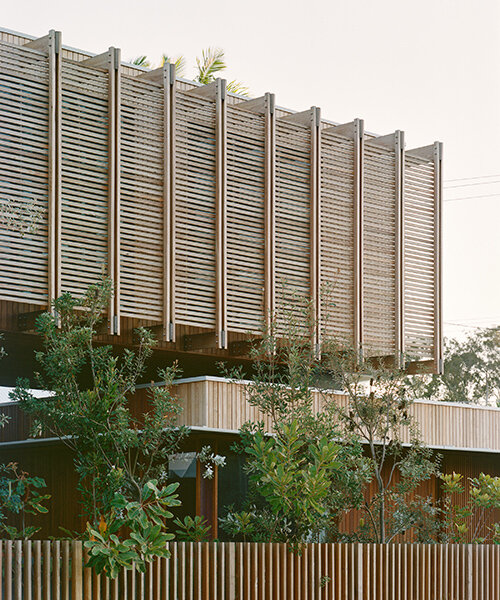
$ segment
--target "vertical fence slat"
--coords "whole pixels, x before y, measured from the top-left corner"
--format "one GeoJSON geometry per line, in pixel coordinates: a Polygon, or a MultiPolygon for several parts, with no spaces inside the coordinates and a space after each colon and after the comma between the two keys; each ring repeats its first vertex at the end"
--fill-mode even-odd
{"type": "Polygon", "coordinates": [[[14,579],[14,587],[13,594],[14,600],[22,600],[22,541],[17,539],[14,543],[13,569],[14,579]]]}
{"type": "Polygon", "coordinates": [[[4,594],[5,600],[12,600],[12,541],[9,540],[4,543],[4,594]]]}
{"type": "Polygon", "coordinates": [[[33,594],[34,600],[41,600],[42,596],[42,587],[41,564],[41,540],[37,540],[33,542],[33,567],[34,571],[33,580],[33,594]]]}
{"type": "Polygon", "coordinates": [[[44,600],[51,600],[51,546],[50,541],[44,541],[42,545],[42,567],[43,589],[43,594],[44,600]]]}
{"type": "Polygon", "coordinates": [[[51,553],[52,559],[52,567],[51,571],[52,577],[52,593],[51,595],[53,600],[60,600],[61,588],[60,584],[61,580],[60,542],[59,540],[54,540],[52,543],[51,553]]]}
{"type": "Polygon", "coordinates": [[[82,600],[83,596],[82,576],[83,562],[83,556],[82,541],[72,541],[72,566],[71,570],[72,580],[72,584],[71,588],[72,592],[71,596],[72,600],[82,600]]]}
{"type": "MultiPolygon", "coordinates": [[[[92,600],[92,569],[89,567],[84,567],[83,572],[83,600],[92,600]]],[[[89,559],[87,550],[84,550],[83,557],[83,561],[86,565],[89,559]]],[[[68,552],[72,551],[68,542],[68,552]]],[[[126,598],[122,599],[126,600],[126,598]]]]}
{"type": "Polygon", "coordinates": [[[69,586],[70,582],[70,550],[69,546],[70,542],[67,540],[63,540],[61,543],[61,594],[62,600],[70,600],[69,586]]]}
{"type": "MultiPolygon", "coordinates": [[[[32,544],[31,540],[24,540],[23,545],[23,600],[32,600],[32,593],[33,589],[32,584],[32,544]]],[[[1,557],[0,559],[0,572],[1,570],[1,557]]],[[[0,582],[0,592],[1,590],[1,580],[0,582]]]]}

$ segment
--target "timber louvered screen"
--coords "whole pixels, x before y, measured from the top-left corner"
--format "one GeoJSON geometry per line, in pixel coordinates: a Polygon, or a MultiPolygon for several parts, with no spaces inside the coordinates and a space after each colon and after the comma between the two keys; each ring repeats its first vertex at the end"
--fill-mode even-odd
{"type": "Polygon", "coordinates": [[[322,316],[326,333],[346,342],[353,343],[354,321],[354,286],[355,210],[354,180],[355,176],[354,153],[354,141],[328,132],[321,135],[321,271],[323,302],[322,316]]]}
{"type": "Polygon", "coordinates": [[[163,192],[164,163],[163,146],[164,142],[163,87],[123,75],[121,82],[121,138],[120,255],[120,292],[121,311],[123,316],[142,318],[161,321],[163,308],[163,192]]]}
{"type": "Polygon", "coordinates": [[[310,128],[278,120],[276,126],[276,245],[275,254],[276,292],[278,313],[285,308],[292,308],[296,318],[300,318],[300,310],[304,309],[310,297],[310,209],[311,189],[310,185],[311,171],[310,157],[311,153],[310,128]]]}
{"type": "Polygon", "coordinates": [[[48,235],[47,218],[48,196],[48,136],[49,70],[47,56],[37,51],[0,41],[0,278],[0,298],[43,305],[47,303],[48,279],[48,235]]]}
{"type": "MultiPolygon", "coordinates": [[[[361,346],[372,355],[434,359],[435,369],[441,369],[441,144],[404,152],[403,132],[382,136],[364,135],[362,120],[335,126],[321,120],[318,107],[296,113],[276,108],[273,93],[247,101],[226,93],[223,79],[204,87],[176,79],[173,65],[149,73],[120,64],[117,48],[91,58],[85,53],[61,48],[60,32],[31,41],[19,36],[0,43],[0,299],[44,305],[63,290],[80,295],[105,272],[117,287],[107,315],[111,333],[120,334],[120,316],[164,324],[163,340],[173,341],[188,326],[204,329],[210,343],[224,350],[245,331],[258,332],[267,315],[265,307],[303,319],[303,310],[308,301],[319,313],[327,334],[361,346]],[[35,216],[36,232],[28,227],[35,216]]],[[[314,344],[322,339],[315,327],[314,344]]]]}
{"type": "Polygon", "coordinates": [[[95,284],[107,270],[108,238],[108,74],[65,59],[62,63],[62,166],[61,209],[61,289],[82,296],[89,284],[95,284]]]}
{"type": "Polygon", "coordinates": [[[369,354],[387,355],[394,354],[396,350],[396,228],[397,209],[396,204],[396,160],[395,151],[366,142],[365,146],[364,161],[363,218],[363,262],[362,283],[363,305],[363,343],[369,354]]]}
{"type": "Polygon", "coordinates": [[[176,267],[176,321],[180,324],[214,328],[216,309],[215,297],[216,281],[215,248],[215,170],[216,166],[215,145],[215,107],[213,102],[178,92],[176,98],[176,221],[175,225],[176,247],[175,255],[176,267]]]}
{"type": "Polygon", "coordinates": [[[232,106],[227,106],[227,298],[228,307],[227,311],[228,329],[234,331],[257,331],[261,330],[264,314],[264,197],[265,175],[264,167],[265,155],[265,124],[263,116],[247,112],[232,106]]]}
{"type": "Polygon", "coordinates": [[[435,227],[435,166],[433,161],[406,153],[405,162],[405,182],[404,205],[405,216],[404,229],[404,252],[405,256],[404,269],[404,326],[406,351],[409,356],[430,357],[434,356],[435,314],[435,246],[436,242],[435,227]]]}

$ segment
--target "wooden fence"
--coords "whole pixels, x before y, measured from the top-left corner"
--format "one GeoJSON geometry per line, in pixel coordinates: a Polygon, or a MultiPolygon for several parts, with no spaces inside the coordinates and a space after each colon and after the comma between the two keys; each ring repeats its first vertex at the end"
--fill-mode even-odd
{"type": "Polygon", "coordinates": [[[175,600],[395,600],[500,600],[500,546],[478,545],[437,545],[305,544],[300,554],[292,551],[284,544],[225,543],[170,543],[171,559],[158,559],[144,575],[124,571],[115,581],[96,575],[84,566],[84,552],[80,541],[2,541],[0,548],[1,579],[0,586],[2,600],[175,600]]]}

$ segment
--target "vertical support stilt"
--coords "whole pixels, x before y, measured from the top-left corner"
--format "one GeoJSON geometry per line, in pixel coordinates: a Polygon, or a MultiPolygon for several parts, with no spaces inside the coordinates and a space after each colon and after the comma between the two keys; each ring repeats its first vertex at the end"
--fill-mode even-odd
{"type": "Polygon", "coordinates": [[[275,94],[266,93],[265,98],[265,238],[264,242],[265,252],[265,299],[264,303],[266,324],[267,329],[271,329],[275,308],[275,236],[276,227],[275,222],[276,200],[276,131],[275,108],[275,94]]]}
{"type": "Polygon", "coordinates": [[[175,64],[166,63],[163,67],[164,105],[164,237],[164,341],[174,342],[176,330],[175,323],[175,95],[176,83],[175,64]]]}
{"type": "Polygon", "coordinates": [[[226,151],[227,147],[226,124],[226,80],[217,78],[215,92],[216,120],[216,326],[218,337],[218,347],[225,350],[228,344],[227,337],[227,215],[226,201],[227,191],[227,168],[226,151]]]}
{"type": "Polygon", "coordinates": [[[439,142],[435,142],[434,147],[434,157],[435,179],[434,189],[435,205],[435,220],[434,224],[435,246],[434,262],[435,268],[435,303],[434,326],[434,349],[435,371],[438,375],[443,373],[443,345],[442,322],[442,219],[442,190],[443,186],[442,171],[443,143],[439,142]]]}
{"type": "Polygon", "coordinates": [[[311,110],[311,195],[310,252],[310,275],[313,331],[312,340],[314,352],[319,355],[320,351],[321,337],[321,257],[320,249],[321,245],[321,122],[320,109],[314,106],[311,110]]]}
{"type": "Polygon", "coordinates": [[[363,191],[364,187],[363,183],[364,177],[364,121],[360,119],[354,119],[354,202],[355,206],[354,215],[354,238],[355,242],[354,253],[354,345],[360,356],[362,356],[364,339],[363,330],[363,239],[364,232],[363,227],[363,191]]]}
{"type": "Polygon", "coordinates": [[[398,130],[395,134],[395,158],[396,180],[396,279],[395,291],[396,301],[395,311],[396,321],[395,325],[396,335],[396,342],[395,363],[397,367],[403,368],[405,363],[404,298],[404,267],[405,261],[404,250],[405,246],[404,239],[404,181],[405,157],[404,150],[405,146],[404,137],[404,132],[398,130]]]}

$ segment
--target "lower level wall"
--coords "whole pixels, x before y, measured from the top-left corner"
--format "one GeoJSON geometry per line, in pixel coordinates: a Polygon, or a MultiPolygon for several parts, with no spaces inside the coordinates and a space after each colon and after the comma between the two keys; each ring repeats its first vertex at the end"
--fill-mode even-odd
{"type": "MultiPolygon", "coordinates": [[[[202,514],[211,522],[217,537],[217,517],[223,515],[228,505],[238,506],[244,498],[246,490],[246,478],[242,470],[242,457],[232,452],[231,446],[238,436],[227,434],[213,434],[192,432],[182,449],[186,461],[193,461],[193,467],[177,478],[173,473],[173,479],[180,482],[179,492],[183,505],[178,511],[178,516],[202,514]],[[213,450],[226,456],[226,467],[218,472],[213,480],[203,479],[199,465],[195,464],[195,454],[202,446],[211,444],[213,450]]],[[[45,479],[51,499],[48,503],[49,511],[47,515],[37,515],[35,519],[28,515],[28,522],[42,528],[36,537],[41,539],[62,534],[60,527],[74,531],[84,531],[87,519],[83,514],[77,490],[77,478],[74,470],[71,451],[59,442],[34,442],[0,447],[0,464],[15,461],[22,470],[45,479]]],[[[500,454],[474,452],[442,451],[441,472],[446,473],[458,472],[462,474],[467,489],[469,478],[476,477],[482,472],[500,477],[500,454]]],[[[361,511],[351,511],[344,516],[339,524],[340,532],[349,533],[357,530],[360,518],[367,516],[361,511]]],[[[419,486],[418,495],[438,499],[440,483],[433,478],[419,486]]],[[[454,504],[462,505],[467,501],[468,493],[453,497],[454,504]]],[[[397,541],[412,541],[412,532],[400,537],[397,541]]],[[[500,512],[486,522],[485,527],[500,519],[500,512]]],[[[375,493],[374,486],[368,493],[375,493]]]]}

